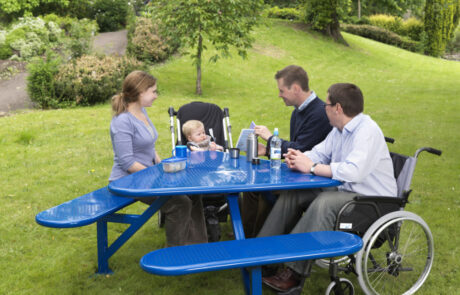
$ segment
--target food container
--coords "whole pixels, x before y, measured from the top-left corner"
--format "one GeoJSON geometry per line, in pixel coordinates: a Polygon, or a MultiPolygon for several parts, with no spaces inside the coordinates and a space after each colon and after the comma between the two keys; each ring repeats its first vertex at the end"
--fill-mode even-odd
{"type": "Polygon", "coordinates": [[[186,164],[187,158],[179,158],[173,157],[164,160],[161,162],[163,166],[163,171],[168,173],[181,171],[182,170],[186,168],[186,164]]]}

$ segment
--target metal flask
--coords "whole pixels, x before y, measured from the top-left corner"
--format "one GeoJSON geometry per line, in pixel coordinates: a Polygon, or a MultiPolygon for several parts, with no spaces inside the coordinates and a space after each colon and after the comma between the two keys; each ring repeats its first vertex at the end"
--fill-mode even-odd
{"type": "Polygon", "coordinates": [[[252,160],[258,156],[258,141],[257,137],[254,133],[250,133],[247,138],[247,149],[246,153],[247,161],[252,162],[252,160]]]}

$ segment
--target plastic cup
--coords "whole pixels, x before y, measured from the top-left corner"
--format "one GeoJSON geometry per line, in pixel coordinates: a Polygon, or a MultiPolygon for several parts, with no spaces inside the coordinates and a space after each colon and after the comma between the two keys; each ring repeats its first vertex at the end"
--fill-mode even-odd
{"type": "Polygon", "coordinates": [[[173,156],[177,157],[178,158],[187,158],[187,146],[183,145],[177,145],[173,151],[173,156]]]}

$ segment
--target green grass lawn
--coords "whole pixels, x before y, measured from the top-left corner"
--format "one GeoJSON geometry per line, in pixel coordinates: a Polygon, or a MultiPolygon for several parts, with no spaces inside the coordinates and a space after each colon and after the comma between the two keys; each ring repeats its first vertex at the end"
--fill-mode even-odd
{"type": "MultiPolygon", "coordinates": [[[[256,42],[247,59],[234,58],[221,60],[216,64],[205,63],[203,71],[203,97],[194,96],[195,71],[188,57],[175,58],[150,70],[159,80],[160,97],[148,111],[160,134],[158,145],[161,157],[169,157],[171,148],[167,107],[177,107],[194,100],[211,102],[230,109],[234,143],[241,128],[247,128],[252,120],[271,129],[278,127],[282,137],[288,137],[291,108],[286,107],[277,95],[276,82],[273,77],[276,71],[290,64],[302,65],[309,72],[311,88],[324,100],[328,86],[337,82],[353,82],[362,88],[365,99],[365,112],[378,122],[385,134],[397,140],[390,149],[412,155],[418,147],[430,146],[443,150],[442,158],[425,153],[421,155],[413,181],[413,191],[407,209],[421,216],[430,226],[435,242],[435,260],[430,276],[418,294],[458,294],[460,243],[457,226],[460,222],[460,156],[458,152],[460,144],[460,63],[423,56],[349,34],[343,34],[350,47],[339,45],[315,33],[307,32],[289,22],[274,21],[259,27],[255,33],[256,42]]],[[[150,251],[164,246],[164,231],[157,226],[155,217],[109,260],[114,274],[109,276],[92,276],[97,268],[96,225],[72,229],[52,229],[37,225],[33,219],[38,212],[106,185],[112,164],[112,152],[109,134],[111,107],[107,104],[94,107],[21,113],[0,119],[0,250],[0,294],[243,294],[239,271],[224,271],[179,277],[160,277],[147,274],[138,265],[140,258],[150,251]]],[[[316,268],[303,294],[322,294],[329,283],[327,271],[316,268]]],[[[125,226],[110,224],[109,239],[114,239],[125,226]]],[[[126,211],[140,213],[145,205],[136,204],[126,211]]],[[[230,224],[224,224],[225,233],[230,231],[230,224]]]]}

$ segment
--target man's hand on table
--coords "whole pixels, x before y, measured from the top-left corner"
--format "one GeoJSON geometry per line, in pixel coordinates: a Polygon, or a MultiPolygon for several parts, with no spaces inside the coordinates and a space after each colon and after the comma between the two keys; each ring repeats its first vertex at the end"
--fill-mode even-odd
{"type": "Polygon", "coordinates": [[[288,153],[284,154],[285,160],[286,163],[289,168],[297,170],[303,173],[309,173],[312,165],[314,164],[307,156],[300,151],[289,148],[288,153]]]}

